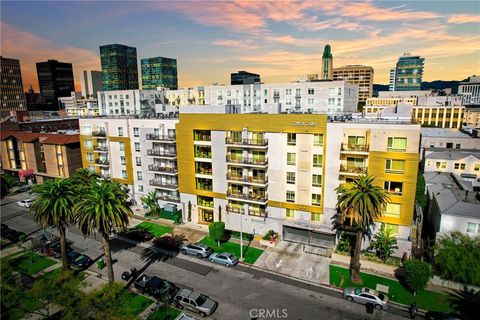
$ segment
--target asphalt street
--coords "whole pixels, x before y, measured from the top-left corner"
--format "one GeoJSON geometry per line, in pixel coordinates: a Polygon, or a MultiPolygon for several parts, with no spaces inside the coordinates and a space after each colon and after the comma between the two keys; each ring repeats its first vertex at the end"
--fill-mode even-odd
{"type": "MultiPolygon", "coordinates": [[[[113,255],[116,281],[121,281],[121,273],[134,267],[150,275],[155,275],[166,279],[182,287],[186,287],[205,294],[219,303],[219,307],[211,318],[230,320],[265,319],[302,319],[309,320],[326,319],[330,320],[351,319],[405,319],[409,315],[404,311],[392,307],[389,311],[376,311],[372,314],[367,314],[364,306],[346,301],[339,292],[329,289],[243,265],[230,268],[212,264],[206,260],[182,255],[169,259],[152,259],[145,251],[146,245],[141,246],[114,238],[111,242],[113,255]]],[[[32,216],[27,210],[16,205],[17,200],[29,198],[28,194],[20,194],[2,199],[0,207],[1,223],[7,224],[10,228],[25,232],[33,237],[39,236],[43,230],[32,220],[32,216]]],[[[101,258],[104,254],[99,237],[85,237],[74,227],[70,227],[67,233],[68,239],[73,242],[73,248],[95,259],[101,258]]],[[[89,270],[105,275],[105,270],[100,271],[94,263],[89,270]]],[[[54,229],[48,231],[55,233],[54,229]]]]}

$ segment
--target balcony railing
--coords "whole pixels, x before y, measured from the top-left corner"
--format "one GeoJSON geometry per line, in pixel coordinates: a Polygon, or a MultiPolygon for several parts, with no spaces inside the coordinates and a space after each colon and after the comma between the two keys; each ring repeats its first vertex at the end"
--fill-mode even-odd
{"type": "Polygon", "coordinates": [[[177,153],[173,151],[164,150],[154,149],[150,149],[148,150],[147,151],[147,155],[152,156],[172,157],[176,157],[177,155],[177,153]]]}
{"type": "Polygon", "coordinates": [[[211,168],[207,169],[209,168],[198,168],[195,172],[196,174],[207,175],[212,175],[212,170],[211,168]]]}
{"type": "Polygon", "coordinates": [[[179,186],[178,183],[171,183],[160,180],[155,179],[152,179],[148,181],[150,186],[165,188],[170,189],[178,189],[179,186]]]}
{"type": "Polygon", "coordinates": [[[249,215],[252,216],[262,217],[266,217],[268,216],[267,211],[268,210],[255,210],[249,209],[248,212],[249,215]]]}
{"type": "Polygon", "coordinates": [[[111,179],[111,174],[102,174],[101,172],[100,177],[104,179],[109,180],[111,179]]]}
{"type": "Polygon", "coordinates": [[[212,208],[214,208],[214,202],[212,201],[197,201],[197,205],[200,206],[212,208]]]}
{"type": "Polygon", "coordinates": [[[244,139],[238,140],[231,138],[227,137],[225,141],[227,145],[228,144],[241,145],[260,146],[267,146],[268,142],[268,139],[244,139]]]}
{"type": "Polygon", "coordinates": [[[369,150],[369,146],[364,144],[354,144],[342,143],[341,148],[342,151],[362,152],[368,152],[369,150]]]}
{"type": "Polygon", "coordinates": [[[109,164],[109,160],[96,159],[95,162],[95,163],[99,165],[103,165],[108,166],[109,164]]]}
{"type": "Polygon", "coordinates": [[[266,176],[258,178],[259,177],[256,178],[248,176],[244,176],[227,174],[227,180],[237,181],[241,182],[245,182],[261,184],[266,184],[268,181],[268,177],[266,176]]]}
{"type": "Polygon", "coordinates": [[[174,202],[180,202],[180,197],[166,194],[157,194],[157,199],[160,200],[174,202]]]}
{"type": "Polygon", "coordinates": [[[240,208],[232,206],[227,205],[227,212],[233,213],[237,213],[244,214],[244,209],[242,208],[240,208]]]}
{"type": "Polygon", "coordinates": [[[106,146],[98,146],[94,147],[94,149],[95,151],[106,152],[108,151],[108,147],[106,146]]]}
{"type": "Polygon", "coordinates": [[[93,131],[92,134],[92,136],[97,137],[106,137],[106,131],[93,131]]]}
{"type": "Polygon", "coordinates": [[[213,186],[212,184],[198,183],[197,182],[196,189],[201,190],[209,191],[213,191],[213,186]]]}
{"type": "Polygon", "coordinates": [[[205,152],[195,152],[195,157],[198,158],[211,159],[212,157],[212,153],[210,152],[211,153],[205,152]]]}
{"type": "Polygon", "coordinates": [[[199,134],[194,137],[194,141],[211,141],[211,135],[207,135],[199,134]]]}
{"type": "Polygon", "coordinates": [[[227,196],[230,197],[243,200],[249,200],[262,202],[266,202],[268,198],[268,194],[249,194],[239,193],[228,191],[227,192],[227,196]]]}
{"type": "Polygon", "coordinates": [[[148,170],[151,171],[167,173],[171,173],[174,174],[178,173],[178,168],[177,168],[173,166],[168,166],[170,167],[158,165],[153,164],[148,166],[148,170]]]}
{"type": "Polygon", "coordinates": [[[260,158],[241,157],[240,158],[234,157],[230,156],[232,155],[227,155],[226,159],[228,162],[241,163],[247,164],[262,165],[267,165],[268,163],[268,159],[266,158],[260,158]]]}
{"type": "Polygon", "coordinates": [[[147,140],[161,141],[165,141],[172,142],[176,141],[176,136],[163,135],[155,134],[147,134],[146,137],[147,140]]]}
{"type": "Polygon", "coordinates": [[[340,172],[344,172],[356,174],[360,174],[367,173],[367,167],[353,166],[349,166],[341,165],[340,168],[340,172]]]}

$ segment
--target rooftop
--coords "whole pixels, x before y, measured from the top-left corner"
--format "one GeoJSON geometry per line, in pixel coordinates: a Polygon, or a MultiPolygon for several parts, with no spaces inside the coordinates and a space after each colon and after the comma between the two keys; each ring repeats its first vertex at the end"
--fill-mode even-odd
{"type": "Polygon", "coordinates": [[[458,160],[463,159],[467,157],[472,156],[480,160],[480,151],[476,150],[464,150],[456,149],[454,150],[434,151],[426,155],[426,159],[452,160],[458,160]]]}
{"type": "Polygon", "coordinates": [[[23,142],[33,142],[38,141],[44,144],[50,144],[65,145],[75,143],[79,143],[79,134],[68,134],[46,133],[37,133],[17,131],[2,131],[0,134],[0,140],[5,140],[11,137],[23,142]]]}
{"type": "Polygon", "coordinates": [[[421,130],[421,135],[425,137],[435,137],[456,138],[466,138],[470,139],[471,137],[468,135],[463,133],[456,129],[433,128],[423,127],[422,127],[421,130]]]}

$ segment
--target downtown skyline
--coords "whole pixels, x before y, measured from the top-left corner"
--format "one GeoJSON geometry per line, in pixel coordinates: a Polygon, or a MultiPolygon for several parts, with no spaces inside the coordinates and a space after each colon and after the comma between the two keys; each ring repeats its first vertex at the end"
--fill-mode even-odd
{"type": "Polygon", "coordinates": [[[241,69],[260,74],[265,83],[293,81],[309,73],[320,73],[323,45],[331,44],[334,68],[349,64],[371,65],[375,70],[375,83],[388,84],[389,71],[404,52],[425,56],[424,81],[440,80],[461,80],[480,71],[479,47],[480,37],[480,7],[477,1],[458,1],[453,4],[446,1],[433,2],[357,1],[324,2],[264,1],[115,2],[108,1],[98,2],[53,1],[16,2],[3,1],[1,13],[1,54],[5,57],[20,59],[24,87],[31,85],[38,91],[35,63],[52,59],[73,64],[76,88],[80,89],[78,78],[82,70],[100,70],[99,45],[118,43],[138,48],[138,59],[161,56],[178,59],[179,87],[229,83],[229,74],[241,69]]]}

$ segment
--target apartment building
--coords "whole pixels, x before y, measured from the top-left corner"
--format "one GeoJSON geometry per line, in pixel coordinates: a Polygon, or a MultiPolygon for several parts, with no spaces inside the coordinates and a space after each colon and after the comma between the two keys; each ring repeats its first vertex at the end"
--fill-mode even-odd
{"type": "Polygon", "coordinates": [[[421,137],[420,152],[421,156],[432,151],[442,151],[446,149],[480,149],[480,139],[472,137],[456,129],[433,128],[423,127],[421,130],[421,137]]]}
{"type": "Polygon", "coordinates": [[[364,105],[367,99],[372,97],[373,93],[373,88],[374,70],[371,66],[355,65],[348,65],[333,69],[333,80],[336,81],[341,81],[341,80],[350,82],[359,86],[358,101],[360,105],[364,105]]]}
{"type": "Polygon", "coordinates": [[[313,81],[311,82],[302,82],[271,84],[258,83],[246,85],[223,85],[199,87],[185,90],[168,90],[166,94],[168,101],[174,105],[196,105],[198,100],[202,104],[215,106],[219,105],[226,106],[231,105],[240,106],[242,113],[257,112],[289,113],[300,112],[340,113],[345,112],[353,112],[357,111],[358,95],[358,85],[343,81],[313,81]]]}
{"type": "Polygon", "coordinates": [[[480,76],[474,76],[469,77],[467,82],[460,82],[458,89],[458,94],[462,96],[464,105],[480,105],[480,76]]]}
{"type": "Polygon", "coordinates": [[[464,121],[463,125],[466,127],[471,128],[480,128],[480,106],[475,107],[471,107],[467,106],[464,111],[464,121]]]}
{"type": "Polygon", "coordinates": [[[180,202],[178,190],[178,179],[175,125],[179,120],[174,117],[136,119],[132,117],[123,116],[115,118],[101,117],[80,119],[80,141],[83,166],[96,172],[103,178],[116,180],[128,186],[131,199],[138,204],[142,203],[140,198],[153,190],[157,191],[160,204],[180,202]]]}
{"type": "Polygon", "coordinates": [[[42,183],[45,179],[56,178],[69,177],[73,174],[75,170],[82,167],[80,146],[78,134],[37,133],[16,131],[2,131],[0,140],[1,146],[1,155],[2,169],[16,173],[22,178],[32,178],[38,183],[42,183]]]}

